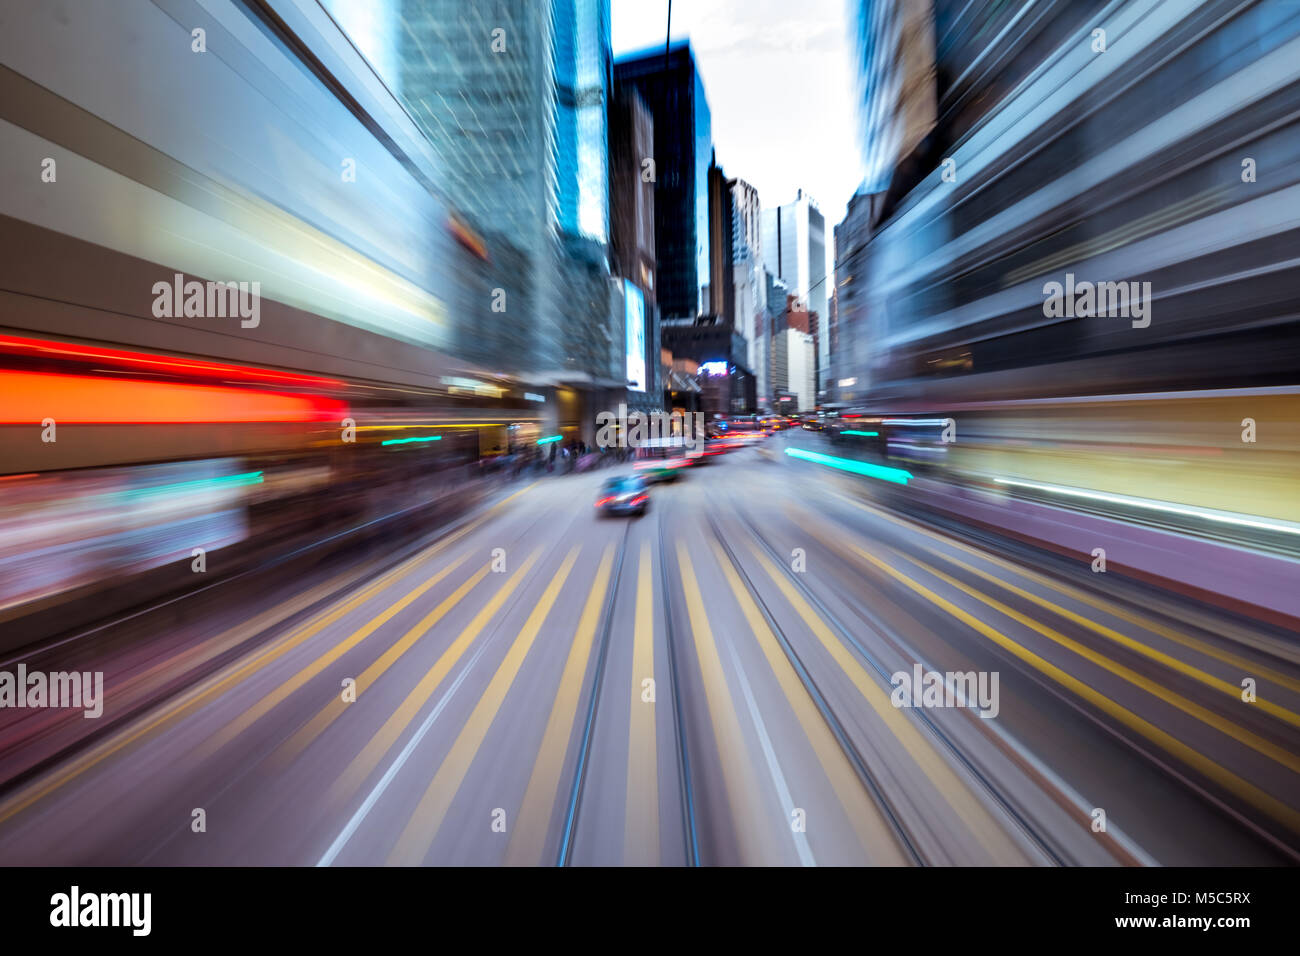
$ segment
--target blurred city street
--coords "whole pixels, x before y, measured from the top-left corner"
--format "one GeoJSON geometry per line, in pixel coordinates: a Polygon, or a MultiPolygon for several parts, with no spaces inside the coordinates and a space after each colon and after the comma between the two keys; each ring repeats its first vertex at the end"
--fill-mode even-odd
{"type": "MultiPolygon", "coordinates": [[[[241,0],[0,0],[0,867],[191,867],[172,890],[218,880],[202,867],[629,866],[1116,867],[1089,878],[1127,881],[1126,867],[1275,867],[1300,863],[1300,1],[1294,0],[241,0]]],[[[1144,874],[1073,904],[1080,919],[1128,919],[1144,874]]],[[[1057,887],[1020,872],[962,898],[970,905],[1057,887]]],[[[58,874],[48,927],[80,928],[78,887],[58,874]]],[[[929,915],[947,873],[886,889],[929,915]]],[[[1205,909],[1183,917],[1236,928],[1254,912],[1205,909]]],[[[1228,895],[1250,886],[1169,886],[1228,895]]]]}
{"type": "MultiPolygon", "coordinates": [[[[355,565],[328,582],[243,581],[213,608],[181,604],[120,625],[132,642],[114,647],[114,631],[62,645],[42,656],[44,667],[104,668],[109,702],[102,722],[6,710],[2,767],[44,748],[43,771],[8,789],[0,808],[0,860],[26,864],[760,864],[1274,864],[1294,861],[1300,805],[1300,666],[1275,633],[1128,582],[1097,587],[1086,563],[1051,560],[886,510],[854,479],[765,449],[747,448],[654,490],[646,517],[605,520],[590,508],[602,473],[525,480],[496,490],[493,502],[433,545],[355,565]],[[999,712],[984,720],[976,710],[892,707],[890,674],[925,668],[999,673],[999,712]],[[201,660],[255,638],[248,650],[189,685],[180,679],[201,660]],[[1240,674],[1258,678],[1258,705],[1235,700],[1240,674]],[[1093,831],[1094,809],[1105,810],[1105,832],[1093,831]]],[[[820,449],[822,437],[802,431],[771,437],[773,446],[820,449]]]]}

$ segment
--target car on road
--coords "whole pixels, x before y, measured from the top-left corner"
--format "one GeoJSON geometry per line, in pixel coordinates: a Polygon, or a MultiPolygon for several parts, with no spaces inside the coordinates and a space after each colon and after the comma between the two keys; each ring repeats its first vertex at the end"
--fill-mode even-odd
{"type": "Polygon", "coordinates": [[[703,450],[693,442],[689,444],[680,435],[666,438],[648,439],[637,447],[635,469],[640,476],[651,482],[665,482],[677,480],[683,469],[688,468],[703,457],[703,450]]]}
{"type": "Polygon", "coordinates": [[[724,436],[708,439],[704,445],[703,462],[708,462],[717,457],[738,449],[744,446],[745,442],[742,436],[724,436]]]}
{"type": "Polygon", "coordinates": [[[597,496],[595,507],[600,515],[623,515],[632,514],[641,515],[645,513],[649,504],[649,496],[647,482],[641,477],[636,475],[612,477],[603,482],[597,496]]]}

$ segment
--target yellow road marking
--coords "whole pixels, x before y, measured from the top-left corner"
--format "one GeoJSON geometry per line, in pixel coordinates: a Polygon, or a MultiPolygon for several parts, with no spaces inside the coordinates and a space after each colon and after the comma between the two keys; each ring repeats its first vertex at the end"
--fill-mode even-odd
{"type": "Polygon", "coordinates": [[[136,741],[147,739],[173,721],[180,720],[226,692],[237,683],[266,667],[365,603],[415,566],[430,559],[483,524],[492,513],[538,484],[534,482],[497,503],[464,527],[409,558],[374,581],[355,596],[317,615],[266,647],[252,653],[247,661],[236,662],[165,704],[156,715],[142,718],[142,722],[97,745],[50,774],[0,801],[0,825],[136,741]]]}
{"type": "Polygon", "coordinates": [[[588,668],[589,658],[610,578],[615,545],[611,544],[605,550],[591,590],[579,620],[539,749],[535,760],[507,850],[506,864],[535,866],[541,864],[565,758],[574,726],[574,719],[580,700],[583,677],[588,668]]]}
{"type": "Polygon", "coordinates": [[[1101,710],[1256,807],[1281,821],[1293,831],[1300,831],[1300,814],[1280,801],[1232,773],[1154,725],[1106,697],[1091,687],[1007,637],[977,618],[870,554],[855,547],[865,560],[987,638],[1101,710]]]}
{"type": "MultiPolygon", "coordinates": [[[[440,570],[387,608],[376,615],[346,638],[337,643],[270,692],[262,696],[250,707],[216,733],[207,738],[193,753],[199,761],[205,760],[233,740],[295,692],[363,641],[442,580],[467,559],[462,556],[440,570]]],[[[338,688],[329,688],[332,701],[342,707],[341,692],[338,688]]],[[[361,692],[362,686],[358,681],[357,692],[361,692]]]]}
{"type": "Polygon", "coordinates": [[[956,539],[946,537],[918,523],[901,518],[840,493],[835,493],[845,502],[901,527],[918,532],[933,540],[953,547],[974,557],[984,560],[1102,612],[1159,635],[1175,643],[1240,669],[1247,675],[1259,675],[1269,681],[1300,693],[1300,681],[1208,643],[1170,628],[1155,620],[1094,596],[1083,590],[969,545],[956,539]]]}
{"type": "Polygon", "coordinates": [[[781,860],[771,837],[779,825],[774,820],[764,820],[759,801],[759,782],[747,755],[746,745],[708,618],[690,557],[685,545],[678,542],[677,553],[681,580],[712,728],[735,833],[737,847],[744,865],[778,864],[781,860]]]}
{"type": "Polygon", "coordinates": [[[575,546],[562,563],[499,666],[426,790],[399,838],[388,862],[394,865],[419,865],[433,843],[450,806],[543,624],[550,612],[578,556],[580,546],[575,546]]]}
{"type": "Polygon", "coordinates": [[[992,839],[994,834],[1002,833],[1006,829],[971,792],[967,784],[939,755],[931,743],[899,708],[894,707],[889,695],[812,609],[780,570],[750,541],[750,550],[796,611],[843,671],[853,682],[881,720],[910,755],[943,798],[990,855],[993,865],[1023,865],[1027,860],[1012,842],[992,839]]]}
{"type": "MultiPolygon", "coordinates": [[[[457,588],[388,649],[355,680],[358,700],[364,688],[370,687],[407,651],[484,579],[491,565],[484,565],[457,588]]],[[[287,765],[318,737],[351,705],[343,701],[341,694],[333,693],[329,703],[307,724],[301,728],[272,755],[273,765],[281,768],[287,765]]],[[[421,594],[446,574],[431,579],[418,589],[421,594]]],[[[464,557],[455,564],[464,563],[464,557]]],[[[413,591],[411,599],[418,595],[413,591]]]]}
{"type": "Polygon", "coordinates": [[[627,774],[627,788],[624,835],[624,864],[657,865],[660,859],[656,719],[656,703],[642,700],[643,680],[654,680],[653,599],[653,584],[650,543],[646,541],[641,547],[635,613],[627,774]]]}
{"type": "MultiPolygon", "coordinates": [[[[907,557],[910,561],[951,586],[992,608],[999,613],[1035,631],[1097,666],[1115,675],[1281,764],[1294,772],[1300,773],[1300,758],[1163,686],[1017,611],[974,589],[915,557],[907,557]]],[[[864,556],[868,553],[855,545],[852,550],[864,556]]]]}
{"type": "Polygon", "coordinates": [[[115,683],[119,701],[126,690],[146,693],[174,678],[178,663],[193,668],[237,646],[245,640],[280,623],[287,618],[356,582],[361,576],[353,569],[339,574],[309,590],[294,596],[225,631],[193,648],[180,651],[173,657],[161,658],[140,672],[115,683]]]}
{"type": "Polygon", "coordinates": [[[540,553],[540,549],[533,553],[489,600],[420,680],[416,686],[332,785],[326,796],[327,805],[351,795],[365,780],[407,727],[418,715],[447,674],[452,669],[485,626],[530,570],[540,553]]]}
{"type": "Polygon", "coordinates": [[[712,548],[756,639],[800,724],[841,805],[872,865],[907,865],[911,860],[899,845],[896,835],[882,817],[881,810],[864,790],[864,786],[775,637],[754,601],[720,546],[715,541],[712,548]]]}
{"type": "Polygon", "coordinates": [[[233,664],[225,672],[214,675],[192,690],[170,701],[159,714],[107,741],[55,771],[50,778],[37,782],[6,800],[0,810],[0,824],[138,740],[147,738],[170,722],[183,718],[224,693],[236,684],[264,668],[307,641],[323,630],[365,604],[426,556],[422,555],[413,558],[379,578],[352,598],[317,616],[253,655],[246,662],[233,664]]]}
{"type": "MultiPolygon", "coordinates": [[[[1038,596],[958,559],[943,554],[936,549],[922,547],[927,552],[1048,610],[1182,674],[1227,694],[1241,703],[1241,688],[1207,673],[1112,629],[1038,596]]],[[[1292,725],[1300,726],[1300,715],[1258,697],[1253,705],[1292,725]]]]}

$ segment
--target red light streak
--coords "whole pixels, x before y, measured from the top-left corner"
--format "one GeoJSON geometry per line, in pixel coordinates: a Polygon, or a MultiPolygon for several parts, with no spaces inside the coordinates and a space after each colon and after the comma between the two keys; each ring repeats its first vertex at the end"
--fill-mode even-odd
{"type": "Polygon", "coordinates": [[[0,335],[0,353],[23,355],[44,355],[71,360],[88,361],[179,375],[228,378],[244,381],[261,381],[321,388],[343,388],[346,383],[335,379],[243,366],[188,359],[42,340],[0,335]]]}
{"type": "Polygon", "coordinates": [[[346,415],[347,403],[323,396],[184,383],[0,370],[0,424],[38,424],[49,417],[59,424],[208,423],[295,422],[337,420],[346,415]]]}

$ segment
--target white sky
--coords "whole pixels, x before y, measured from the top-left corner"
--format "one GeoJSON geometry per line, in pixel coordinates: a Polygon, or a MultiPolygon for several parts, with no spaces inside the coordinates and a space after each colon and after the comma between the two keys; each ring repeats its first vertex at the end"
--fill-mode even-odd
{"type": "MultiPolygon", "coordinates": [[[[672,40],[691,39],[711,111],[713,136],[718,161],[728,176],[739,177],[755,185],[764,208],[792,201],[799,187],[814,198],[826,216],[828,253],[832,228],[842,220],[847,201],[861,181],[850,68],[847,0],[674,0],[672,7],[672,40]]],[[[669,0],[612,0],[612,43],[615,56],[664,42],[669,0]]]]}

